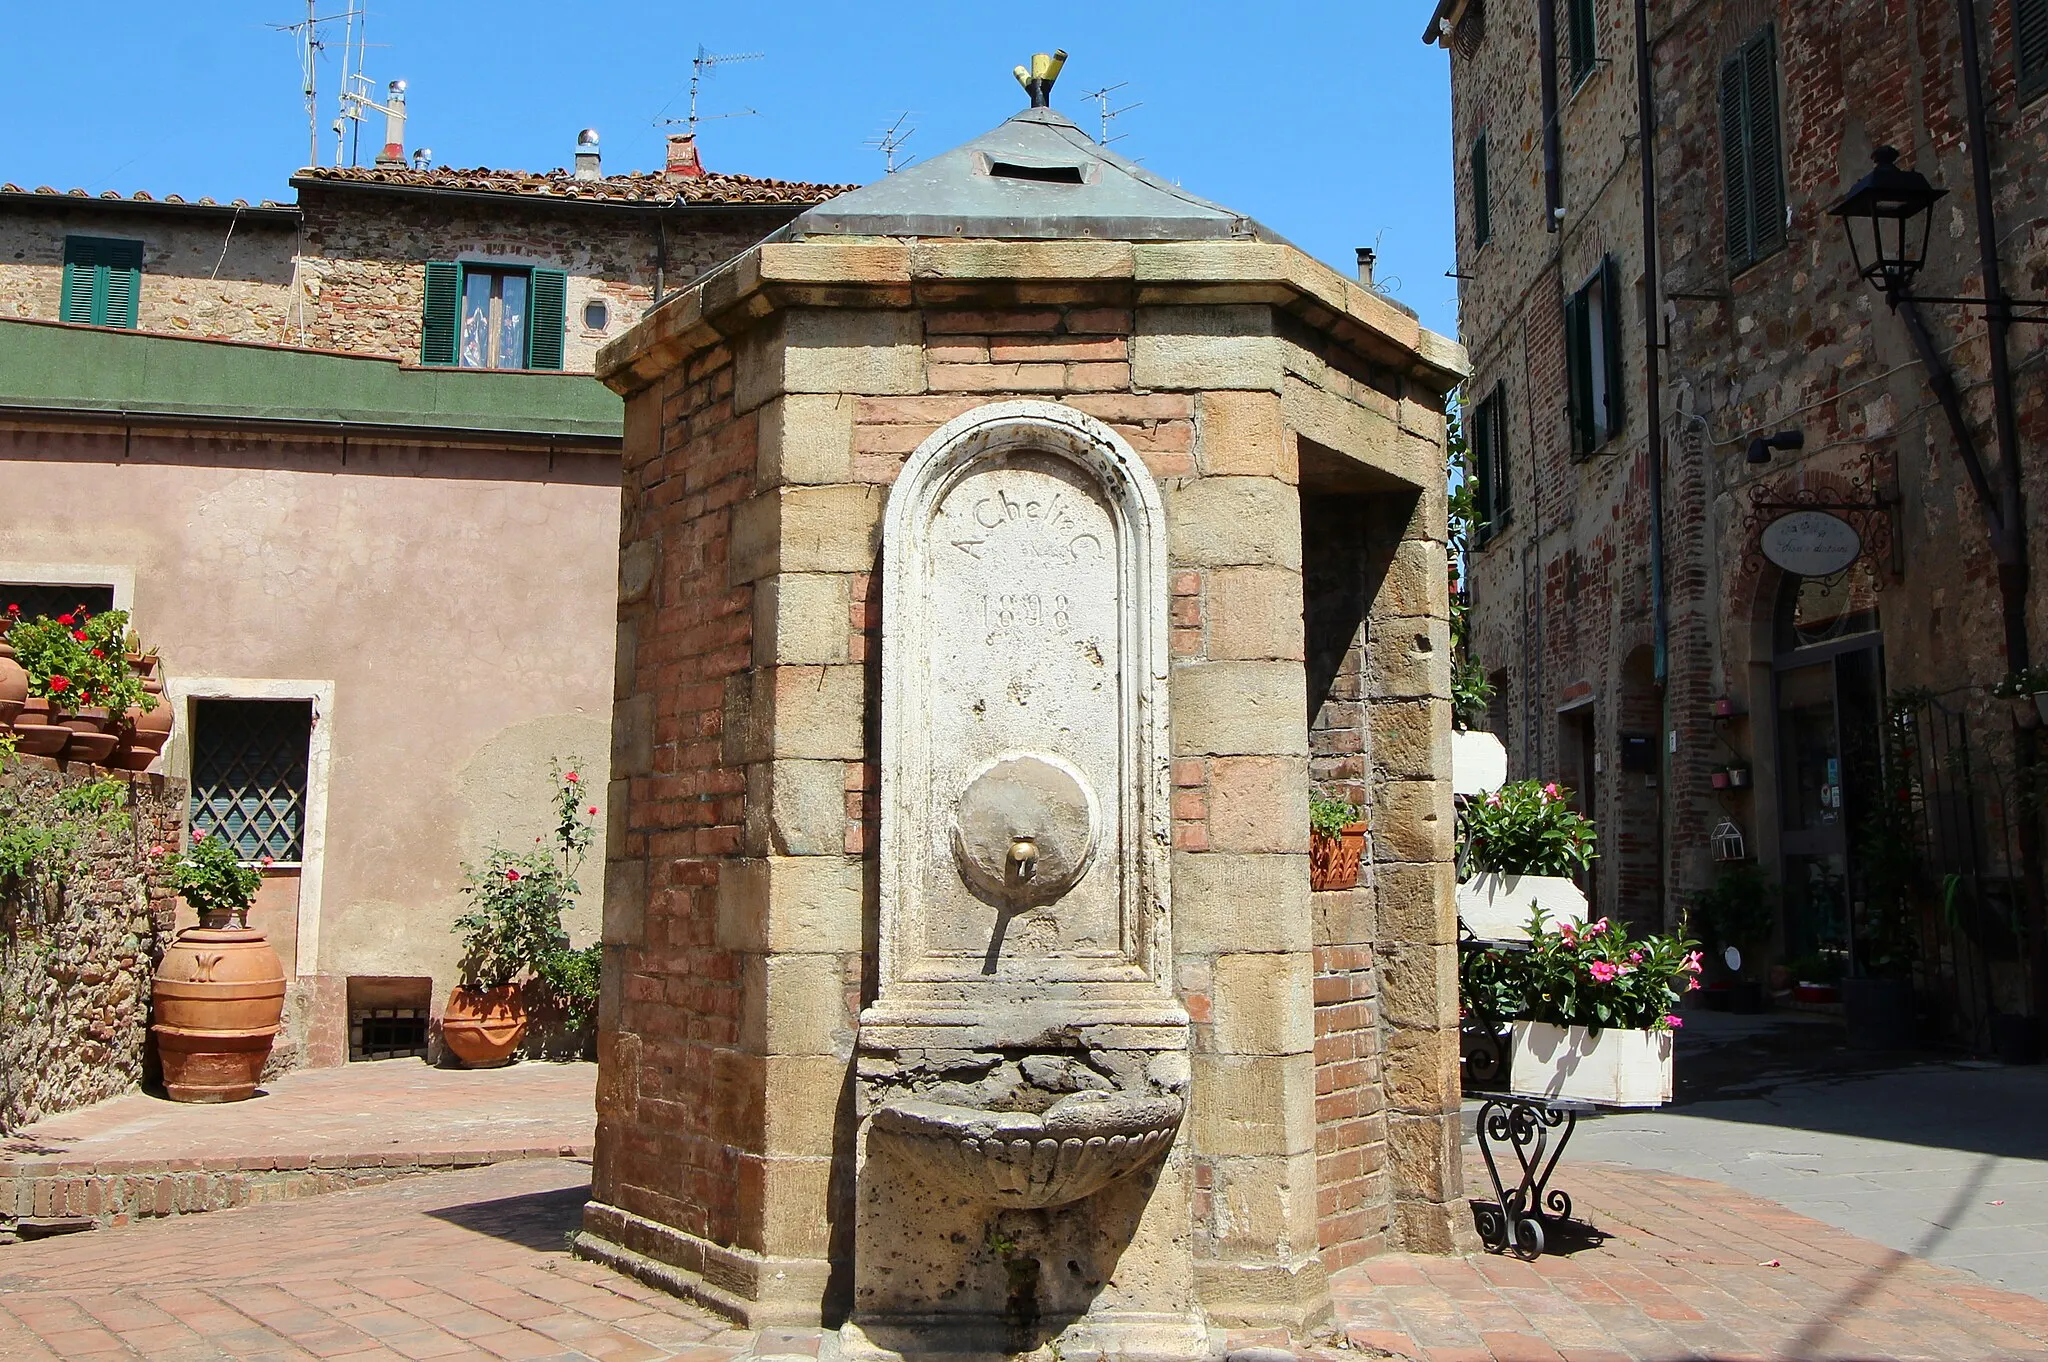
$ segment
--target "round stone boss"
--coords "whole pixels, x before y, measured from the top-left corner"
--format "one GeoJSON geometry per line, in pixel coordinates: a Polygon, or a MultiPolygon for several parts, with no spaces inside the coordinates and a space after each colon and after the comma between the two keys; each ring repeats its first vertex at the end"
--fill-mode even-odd
{"type": "Polygon", "coordinates": [[[1094,855],[1099,823],[1095,798],[1080,772],[1071,764],[1051,754],[1007,753],[986,762],[970,778],[955,804],[953,832],[954,854],[964,881],[981,897],[1012,907],[1040,906],[1055,901],[1083,878],[1094,855]]]}

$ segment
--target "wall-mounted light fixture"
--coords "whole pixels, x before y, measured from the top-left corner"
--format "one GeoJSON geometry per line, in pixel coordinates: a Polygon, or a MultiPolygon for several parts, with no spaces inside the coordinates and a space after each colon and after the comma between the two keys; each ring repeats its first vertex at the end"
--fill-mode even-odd
{"type": "Polygon", "coordinates": [[[1768,464],[1772,458],[1772,450],[1793,451],[1804,447],[1804,437],[1802,432],[1793,430],[1777,432],[1771,435],[1753,438],[1747,447],[1746,461],[1753,465],[1768,464]]]}

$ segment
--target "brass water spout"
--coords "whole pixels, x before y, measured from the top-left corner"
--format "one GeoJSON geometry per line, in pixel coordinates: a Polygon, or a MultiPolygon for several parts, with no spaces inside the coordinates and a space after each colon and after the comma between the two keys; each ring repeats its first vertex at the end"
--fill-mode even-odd
{"type": "Polygon", "coordinates": [[[1010,850],[1010,859],[1017,869],[1017,878],[1020,882],[1030,879],[1034,872],[1039,853],[1035,840],[1030,837],[1018,837],[1013,840],[1010,850]]]}

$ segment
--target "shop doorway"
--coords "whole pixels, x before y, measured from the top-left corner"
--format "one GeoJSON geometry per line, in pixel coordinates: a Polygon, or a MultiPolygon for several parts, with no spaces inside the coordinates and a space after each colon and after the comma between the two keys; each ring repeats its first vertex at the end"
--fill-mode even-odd
{"type": "Polygon", "coordinates": [[[1882,780],[1884,703],[1883,657],[1874,584],[1862,562],[1827,579],[1788,575],[1780,590],[1774,622],[1773,685],[1778,745],[1781,881],[1783,888],[1784,959],[1798,972],[1810,967],[1821,978],[1853,967],[1853,902],[1857,880],[1856,830],[1870,821],[1864,816],[1882,780]]]}

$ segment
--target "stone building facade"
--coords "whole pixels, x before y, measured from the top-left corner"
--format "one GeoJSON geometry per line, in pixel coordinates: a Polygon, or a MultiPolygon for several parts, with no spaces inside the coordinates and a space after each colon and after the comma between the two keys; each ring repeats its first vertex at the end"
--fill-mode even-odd
{"type": "MultiPolygon", "coordinates": [[[[1577,785],[1604,830],[1595,908],[1666,923],[1718,872],[1713,833],[1731,829],[1785,891],[1775,959],[1848,963],[1867,953],[1878,860],[1856,845],[1876,825],[1917,847],[1914,886],[1961,874],[1980,898],[1984,926],[1921,927],[1921,983],[1962,1022],[1949,1033],[1965,1043],[1990,1014],[2038,1014],[2042,994],[2006,925],[2030,915],[2011,770],[2036,721],[1988,693],[2022,658],[2009,656],[1992,540],[1931,378],[1902,320],[1856,272],[1842,225],[1828,214],[1886,144],[1949,193],[1935,211],[1926,268],[1913,287],[1924,297],[1984,297],[1960,14],[1971,16],[1983,99],[1994,249],[2008,294],[2038,293],[2048,254],[2041,218],[2044,60],[2015,48],[2014,16],[2039,14],[2031,0],[1813,6],[1750,0],[1647,4],[1649,115],[1640,116],[1635,13],[1620,0],[1443,0],[1424,38],[1451,49],[1463,333],[1474,360],[1462,411],[1500,491],[1469,563],[1476,651],[1500,688],[1491,713],[1516,773],[1577,785]],[[1577,427],[1574,355],[1587,349],[1573,297],[1603,277],[1611,298],[1592,341],[1618,350],[1598,380],[1621,397],[1612,432],[1577,427]],[[1850,527],[1849,562],[1808,560],[1813,576],[1781,566],[1787,517],[1812,512],[1850,527]],[[1885,756],[1885,715],[1904,691],[1921,692],[1904,755],[1885,756]],[[1642,130],[1651,138],[1656,288],[1646,290],[1642,130]],[[1978,761],[1968,789],[1931,767],[1958,742],[1978,761]],[[1941,829],[1966,807],[1990,829],[1969,849],[1941,829]],[[1661,420],[1661,518],[1651,496],[1651,397],[1661,420]],[[1910,786],[1903,819],[1875,819],[1884,784],[1910,786]],[[1662,368],[1654,394],[1644,384],[1650,343],[1662,368]],[[1652,543],[1664,551],[1661,602],[1652,580],[1652,543]]],[[[2011,330],[2009,391],[1994,384],[1984,307],[1930,302],[1918,306],[1959,390],[1964,437],[1992,468],[2012,456],[2031,480],[2048,418],[2038,327],[2011,330]],[[1998,434],[2000,404],[2011,410],[2011,454],[1998,434]]],[[[2023,604],[2034,640],[2048,621],[2038,589],[2023,604]]]]}
{"type": "MultiPolygon", "coordinates": [[[[892,1356],[957,1335],[1020,1353],[1056,1340],[1067,1355],[1096,1355],[1113,1327],[1139,1328],[1119,1356],[1200,1356],[1180,1333],[1202,1321],[1311,1329],[1327,1314],[1327,1271],[1387,1247],[1448,1251],[1460,1235],[1441,403],[1463,356],[1380,297],[1198,203],[1207,230],[1089,216],[1087,205],[1138,180],[1183,213],[1192,202],[1096,147],[1058,115],[1034,109],[905,185],[885,181],[793,226],[663,305],[600,357],[600,374],[628,400],[596,1163],[580,1250],[747,1321],[847,1325],[846,1356],[892,1356]],[[1161,632],[1156,698],[1141,708],[1163,735],[1156,771],[1140,761],[1120,797],[1140,801],[1157,775],[1157,821],[1104,870],[1161,894],[1120,974],[1059,975],[1044,955],[1068,918],[1021,919],[957,978],[904,943],[922,881],[924,797],[918,772],[954,759],[905,737],[960,704],[981,673],[941,663],[979,638],[1062,640],[1057,601],[972,610],[920,634],[925,560],[966,572],[987,549],[971,534],[920,561],[911,507],[957,442],[1017,427],[1028,449],[1111,448],[1157,501],[1161,632]],[[1189,1104],[1162,1162],[1081,1202],[1002,1212],[950,1191],[896,1181],[887,1114],[916,1095],[1010,1112],[1041,1082],[1129,1087],[1189,1104]],[[1312,774],[1364,798],[1373,831],[1359,889],[1310,892],[1306,803],[1312,774]],[[1027,186],[986,186],[1011,163],[1042,168],[1027,186]],[[984,187],[1017,213],[962,207],[984,187]]],[[[978,525],[1027,524],[1041,503],[989,493],[978,525]]],[[[1035,549],[1028,529],[1007,558],[1021,575],[1076,556],[1035,549]]],[[[1141,613],[1150,589],[1142,572],[1114,599],[1141,613]]],[[[987,700],[1028,713],[1029,685],[987,700]]]]}
{"type": "Polygon", "coordinates": [[[775,229],[804,207],[845,188],[703,172],[691,148],[672,149],[669,170],[603,175],[599,166],[546,172],[389,166],[303,168],[290,179],[296,202],[214,202],[0,186],[0,316],[62,320],[67,253],[79,240],[135,243],[139,248],[133,320],[106,319],[145,331],[323,349],[420,362],[429,262],[497,271],[557,271],[565,276],[560,360],[533,365],[589,373],[598,345],[630,328],[661,290],[671,291],[775,229]]]}

